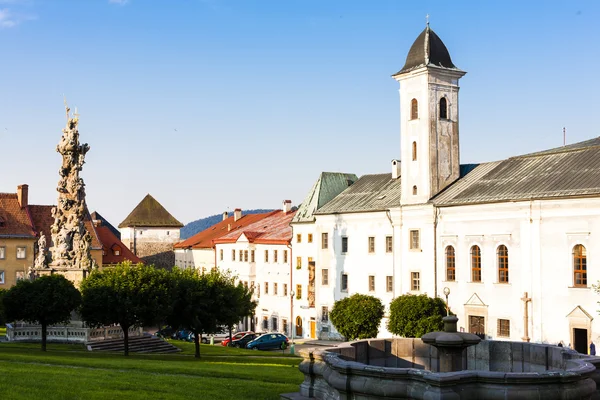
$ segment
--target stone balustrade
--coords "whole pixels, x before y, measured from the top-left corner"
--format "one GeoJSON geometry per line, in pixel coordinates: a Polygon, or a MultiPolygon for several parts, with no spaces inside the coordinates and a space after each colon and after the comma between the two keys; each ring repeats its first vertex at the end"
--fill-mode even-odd
{"type": "MultiPolygon", "coordinates": [[[[119,325],[113,326],[97,328],[90,328],[78,326],[51,326],[47,328],[47,342],[78,343],[86,343],[108,339],[118,339],[123,337],[123,330],[119,325]]],[[[7,324],[6,336],[8,341],[22,341],[29,342],[42,340],[42,330],[40,325],[17,324],[19,325],[7,324]]],[[[141,328],[130,327],[128,331],[130,337],[142,336],[143,332],[141,328]]]]}

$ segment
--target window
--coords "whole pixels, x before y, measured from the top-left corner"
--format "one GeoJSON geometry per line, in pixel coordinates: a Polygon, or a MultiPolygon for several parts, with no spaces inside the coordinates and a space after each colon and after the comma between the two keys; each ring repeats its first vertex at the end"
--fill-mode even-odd
{"type": "Polygon", "coordinates": [[[220,259],[222,262],[224,258],[224,254],[223,249],[220,249],[220,259]]]}
{"type": "Polygon", "coordinates": [[[412,193],[413,195],[417,195],[418,191],[417,187],[415,184],[412,189],[412,193]]]}
{"type": "Polygon", "coordinates": [[[386,291],[388,292],[392,292],[393,290],[393,277],[391,276],[386,276],[386,291]]]}
{"type": "Polygon", "coordinates": [[[268,250],[265,250],[264,253],[264,261],[265,263],[269,262],[269,255],[268,250]]]}
{"type": "Polygon", "coordinates": [[[416,161],[417,159],[417,146],[416,142],[412,142],[412,161],[416,161]]]}
{"type": "Polygon", "coordinates": [[[248,262],[248,250],[244,250],[244,262],[248,262]]]}
{"type": "Polygon", "coordinates": [[[510,320],[504,319],[498,319],[497,322],[497,335],[503,337],[510,337],[510,320]]]}
{"type": "Polygon", "coordinates": [[[288,335],[288,326],[287,321],[286,319],[282,319],[282,329],[284,334],[287,335],[288,335]]]}
{"type": "Polygon", "coordinates": [[[235,254],[235,250],[232,250],[232,261],[235,261],[236,257],[235,259],[236,252],[235,254]]]}
{"type": "Polygon", "coordinates": [[[250,262],[254,263],[255,261],[255,250],[251,250],[250,253],[250,262]]]}
{"type": "Polygon", "coordinates": [[[482,278],[481,273],[481,252],[479,246],[475,245],[471,247],[470,255],[471,253],[471,270],[472,274],[471,278],[472,282],[481,282],[482,278]]]}
{"type": "Polygon", "coordinates": [[[268,282],[265,282],[264,285],[264,294],[268,294],[269,292],[269,286],[268,282]]]}
{"type": "Polygon", "coordinates": [[[582,245],[579,244],[573,247],[573,259],[574,281],[574,286],[587,286],[587,265],[586,248],[582,245]]]}
{"type": "Polygon", "coordinates": [[[262,325],[263,329],[264,330],[268,330],[268,317],[264,316],[266,317],[263,317],[262,325]]]}
{"type": "Polygon", "coordinates": [[[278,285],[279,284],[275,283],[273,285],[273,293],[274,295],[278,295],[278,285]]]}
{"type": "Polygon", "coordinates": [[[239,250],[239,261],[242,262],[243,260],[243,250],[239,250]]]}
{"type": "Polygon", "coordinates": [[[328,269],[322,269],[322,284],[323,286],[327,286],[328,284],[328,269]]]}
{"type": "Polygon", "coordinates": [[[442,119],[447,119],[447,101],[445,97],[443,97],[440,99],[439,106],[439,118],[442,119]]]}
{"type": "Polygon", "coordinates": [[[0,259],[5,259],[6,257],[6,248],[7,247],[3,246],[1,247],[0,248],[0,259]]]}
{"type": "Polygon", "coordinates": [[[297,269],[301,269],[302,265],[302,259],[301,257],[297,257],[297,261],[296,266],[297,269]]]}
{"type": "Polygon", "coordinates": [[[1,215],[0,217],[0,227],[4,227],[5,225],[5,220],[1,215]]]}
{"type": "Polygon", "coordinates": [[[275,250],[273,252],[273,262],[276,263],[278,262],[278,252],[279,251],[275,250]]]}
{"type": "Polygon", "coordinates": [[[312,243],[313,241],[313,234],[309,233],[308,236],[307,241],[309,242],[307,243],[312,243]]]}
{"type": "Polygon", "coordinates": [[[342,242],[342,247],[341,251],[343,255],[344,254],[348,252],[348,237],[343,237],[341,238],[342,242]]]}
{"type": "Polygon", "coordinates": [[[277,331],[278,329],[278,318],[276,317],[272,317],[271,319],[272,329],[273,331],[277,331]]]}
{"type": "Polygon", "coordinates": [[[420,289],[420,272],[411,272],[411,290],[414,291],[419,291],[420,289]]]}
{"type": "Polygon", "coordinates": [[[16,280],[17,282],[25,279],[25,272],[23,271],[16,271],[16,280]]]}
{"type": "Polygon", "coordinates": [[[411,101],[411,118],[409,119],[413,120],[418,119],[418,102],[417,100],[413,98],[411,101]]]}
{"type": "Polygon", "coordinates": [[[509,283],[508,256],[508,251],[506,245],[500,245],[497,250],[498,268],[498,283],[509,283]]]}
{"type": "Polygon", "coordinates": [[[287,263],[288,259],[288,254],[287,250],[284,250],[283,253],[283,262],[286,263],[287,263]]]}
{"type": "Polygon", "coordinates": [[[297,243],[301,243],[301,234],[297,234],[297,243]]]}
{"type": "Polygon", "coordinates": [[[342,273],[341,278],[341,291],[343,291],[347,292],[348,290],[348,276],[346,273],[342,273]]]}
{"type": "Polygon", "coordinates": [[[283,284],[283,296],[287,296],[288,294],[288,288],[287,284],[283,284]]]}
{"type": "Polygon", "coordinates": [[[4,271],[0,271],[0,284],[4,284],[5,282],[5,273],[4,271]]]}
{"type": "Polygon", "coordinates": [[[369,291],[373,292],[374,290],[375,292],[375,276],[372,276],[372,275],[368,277],[369,283],[369,291]]]}
{"type": "Polygon", "coordinates": [[[322,310],[321,319],[322,322],[327,322],[329,321],[328,314],[328,307],[326,306],[322,306],[322,310]]]}
{"type": "Polygon", "coordinates": [[[308,262],[309,267],[310,265],[313,261],[313,258],[312,257],[309,257],[307,258],[308,262]]]}
{"type": "Polygon", "coordinates": [[[328,249],[328,233],[323,233],[321,234],[322,242],[322,249],[328,249]]]}
{"type": "Polygon", "coordinates": [[[18,259],[25,259],[26,257],[26,247],[23,247],[19,246],[18,248],[17,246],[17,250],[16,257],[18,259]]]}
{"type": "Polygon", "coordinates": [[[302,285],[298,284],[296,286],[296,299],[300,300],[301,298],[302,300],[302,285]]]}
{"type": "Polygon", "coordinates": [[[419,230],[410,230],[409,234],[410,240],[410,249],[412,250],[416,250],[420,249],[419,230]]]}
{"type": "Polygon", "coordinates": [[[391,236],[387,236],[386,239],[386,253],[391,253],[393,250],[393,241],[391,236]]]}
{"type": "Polygon", "coordinates": [[[375,238],[373,237],[368,237],[368,252],[370,253],[374,253],[375,251],[375,238]]]}
{"type": "Polygon", "coordinates": [[[455,251],[453,247],[451,246],[447,246],[445,251],[446,255],[446,280],[449,281],[455,281],[455,251]]]}
{"type": "Polygon", "coordinates": [[[244,281],[244,286],[247,290],[248,288],[248,281],[244,281]]]}

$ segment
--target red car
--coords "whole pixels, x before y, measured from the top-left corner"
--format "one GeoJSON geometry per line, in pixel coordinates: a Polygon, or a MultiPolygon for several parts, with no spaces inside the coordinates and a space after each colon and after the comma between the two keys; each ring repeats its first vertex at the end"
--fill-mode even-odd
{"type": "MultiPolygon", "coordinates": [[[[242,332],[237,332],[236,334],[232,335],[232,339],[235,340],[240,339],[245,335],[249,333],[255,333],[251,331],[244,331],[242,332]]],[[[222,341],[221,340],[221,345],[224,346],[228,346],[230,339],[228,338],[222,341]]]]}

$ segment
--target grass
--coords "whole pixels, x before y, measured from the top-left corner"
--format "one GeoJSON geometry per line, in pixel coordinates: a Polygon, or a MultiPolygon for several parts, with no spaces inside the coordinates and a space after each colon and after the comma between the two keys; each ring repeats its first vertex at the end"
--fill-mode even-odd
{"type": "Polygon", "coordinates": [[[177,355],[133,355],[126,357],[118,353],[88,352],[80,345],[49,344],[47,353],[40,352],[38,344],[10,343],[0,343],[0,363],[2,370],[0,377],[0,399],[7,399],[96,399],[117,398],[138,399],[182,399],[186,398],[225,399],[243,398],[248,399],[278,399],[281,393],[298,391],[303,375],[296,369],[301,359],[278,352],[261,352],[219,346],[201,345],[201,360],[193,358],[193,344],[173,342],[183,350],[177,355]]]}

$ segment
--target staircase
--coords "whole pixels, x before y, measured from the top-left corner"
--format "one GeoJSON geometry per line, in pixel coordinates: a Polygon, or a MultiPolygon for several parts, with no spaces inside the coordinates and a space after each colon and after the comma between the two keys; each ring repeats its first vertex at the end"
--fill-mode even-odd
{"type": "MultiPolygon", "coordinates": [[[[143,336],[131,337],[129,339],[129,353],[175,353],[181,351],[179,348],[157,337],[145,333],[143,336]]],[[[89,342],[86,348],[90,351],[99,351],[122,352],[124,351],[124,343],[123,339],[110,339],[101,341],[89,342]]]]}

